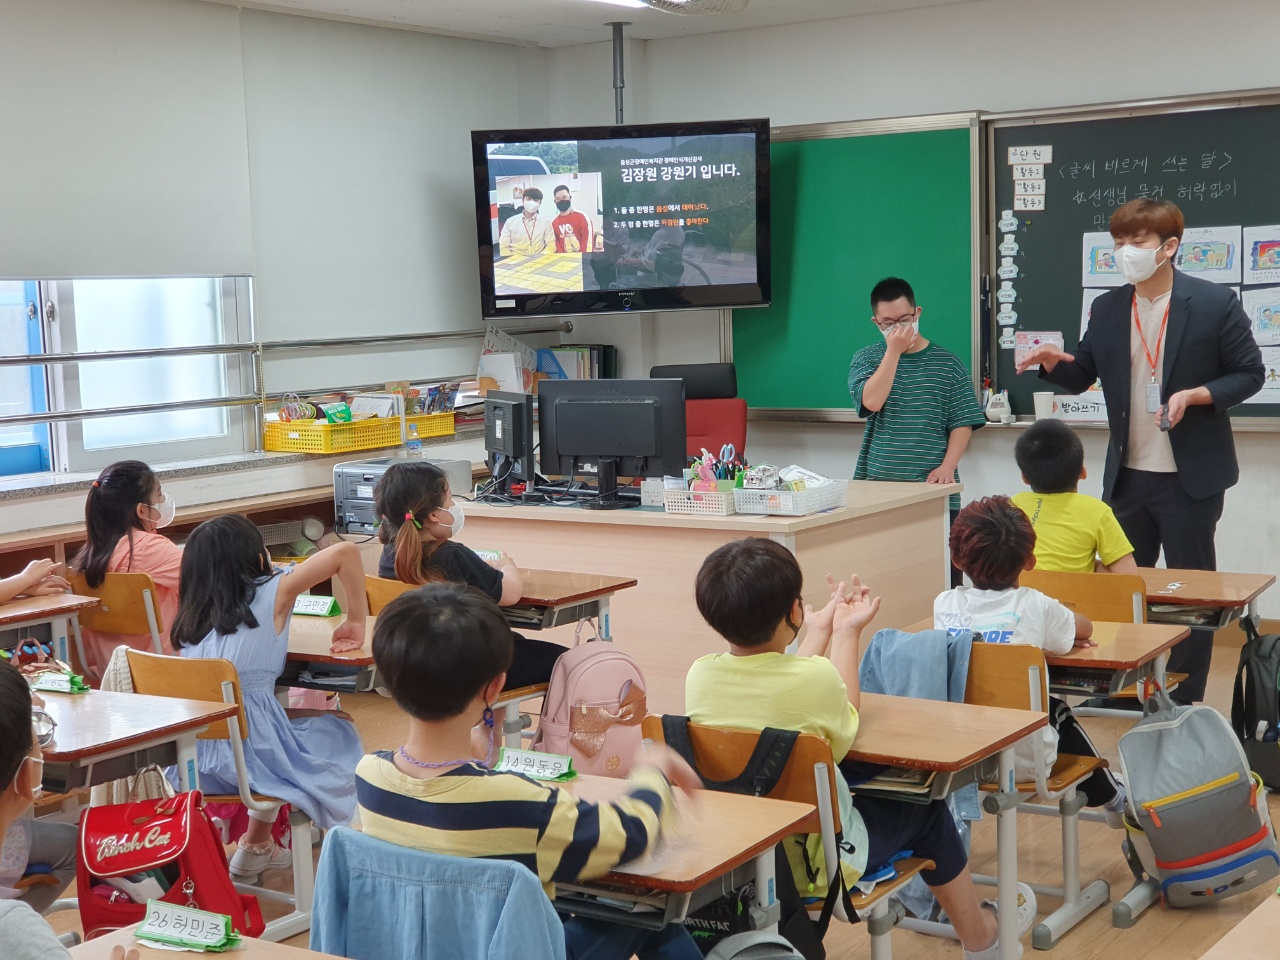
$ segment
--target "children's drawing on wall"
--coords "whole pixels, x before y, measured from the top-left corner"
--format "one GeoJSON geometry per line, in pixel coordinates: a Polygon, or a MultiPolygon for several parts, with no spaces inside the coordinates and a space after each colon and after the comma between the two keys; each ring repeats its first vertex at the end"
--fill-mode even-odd
{"type": "Polygon", "coordinates": [[[1083,255],[1082,286],[1087,287],[1110,287],[1123,285],[1125,281],[1116,264],[1114,254],[1114,245],[1110,234],[1106,232],[1091,232],[1083,234],[1083,255]]]}
{"type": "Polygon", "coordinates": [[[1259,346],[1280,346],[1280,287],[1247,289],[1243,291],[1242,304],[1250,319],[1255,339],[1259,346]]]}
{"type": "Polygon", "coordinates": [[[1202,227],[1186,229],[1175,259],[1175,267],[1189,275],[1224,284],[1239,284],[1241,280],[1240,250],[1241,226],[1224,227],[1202,227]]]}
{"type": "Polygon", "coordinates": [[[1243,283],[1250,284],[1280,283],[1280,224],[1271,226],[1245,227],[1243,233],[1243,283]]]}
{"type": "Polygon", "coordinates": [[[1251,404],[1280,404],[1280,345],[1260,347],[1264,368],[1264,381],[1262,389],[1256,394],[1244,402],[1251,404]]]}
{"type": "Polygon", "coordinates": [[[1081,318],[1079,335],[1079,339],[1083,340],[1089,324],[1093,302],[1100,296],[1107,291],[1105,289],[1087,288],[1083,291],[1081,318]]]}

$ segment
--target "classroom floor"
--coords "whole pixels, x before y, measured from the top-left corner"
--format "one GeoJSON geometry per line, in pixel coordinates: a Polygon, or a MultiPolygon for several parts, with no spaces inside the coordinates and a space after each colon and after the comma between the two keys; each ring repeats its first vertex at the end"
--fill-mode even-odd
{"type": "MultiPolygon", "coordinates": [[[[1196,910],[1166,910],[1153,906],[1127,931],[1111,928],[1109,907],[1101,908],[1069,934],[1053,952],[1032,951],[1029,934],[1024,941],[1025,955],[1089,960],[1122,957],[1126,960],[1197,960],[1233,926],[1273,891],[1268,884],[1212,907],[1196,910]]],[[[1133,879],[1119,851],[1122,835],[1100,823],[1081,822],[1081,870],[1086,881],[1099,876],[1110,884],[1113,903],[1127,892],[1133,879]]],[[[1056,818],[1023,815],[1019,821],[1019,877],[1045,883],[1057,883],[1060,858],[1060,828],[1056,818]]],[[[405,730],[404,720],[392,701],[372,693],[343,697],[343,707],[354,716],[367,749],[388,749],[402,744],[405,730]]],[[[894,960],[926,960],[960,958],[959,944],[900,930],[893,934],[894,960]]],[[[1218,643],[1205,701],[1225,713],[1229,712],[1237,654],[1235,646],[1218,643]]],[[[862,960],[870,956],[865,928],[834,923],[826,939],[828,960],[862,960]]],[[[991,874],[995,871],[995,821],[991,816],[974,826],[971,862],[975,872],[991,874]]],[[[1116,742],[1130,725],[1121,720],[1090,718],[1084,721],[1103,756],[1117,763],[1116,742]]],[[[53,914],[49,920],[58,933],[79,928],[76,913],[53,914]]],[[[1280,797],[1270,796],[1272,820],[1280,823],[1280,797]]],[[[1042,915],[1056,908],[1057,902],[1046,897],[1041,904],[1042,915]]],[[[283,910],[264,901],[264,913],[269,919],[283,910]]],[[[285,941],[293,945],[306,947],[306,934],[285,941]]],[[[287,890],[288,873],[270,885],[287,890]]]]}

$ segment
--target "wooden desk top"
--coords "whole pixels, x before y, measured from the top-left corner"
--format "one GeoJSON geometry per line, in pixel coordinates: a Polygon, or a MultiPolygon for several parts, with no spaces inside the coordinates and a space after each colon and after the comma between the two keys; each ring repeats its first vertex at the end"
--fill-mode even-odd
{"type": "MultiPolygon", "coordinates": [[[[1118,623],[1095,621],[1093,639],[1098,643],[1096,647],[1076,649],[1067,654],[1057,655],[1045,654],[1049,666],[1079,666],[1113,670],[1134,669],[1148,662],[1190,635],[1190,627],[1179,624],[1149,623],[1145,624],[1118,623]]],[[[917,632],[932,629],[934,620],[930,617],[904,628],[907,632],[917,632]]]]}
{"type": "Polygon", "coordinates": [[[629,526],[706,529],[764,533],[794,533],[884,513],[888,510],[946,498],[964,488],[959,484],[930,484],[914,482],[853,481],[849,485],[848,505],[840,509],[799,517],[738,514],[722,517],[666,513],[660,508],[640,508],[616,510],[586,510],[571,506],[502,506],[480,503],[467,503],[467,515],[472,518],[589,523],[629,526]]]}
{"type": "MultiPolygon", "coordinates": [[[[140,944],[133,936],[135,925],[109,933],[71,948],[69,952],[77,960],[108,960],[112,948],[117,945],[138,950],[141,960],[174,960],[175,954],[172,950],[162,950],[140,944]]],[[[243,938],[240,949],[229,954],[239,960],[308,960],[312,958],[329,958],[333,956],[283,944],[248,938],[243,938]]],[[[186,958],[197,954],[183,953],[186,958]]]]}
{"type": "Polygon", "coordinates": [[[570,605],[612,594],[620,590],[636,586],[639,582],[634,578],[521,568],[520,573],[524,586],[519,605],[547,608],[570,605]]]}
{"type": "Polygon", "coordinates": [[[366,641],[363,647],[353,650],[335,653],[330,650],[332,631],[344,620],[344,616],[324,617],[294,615],[290,620],[287,660],[326,663],[358,667],[371,666],[374,662],[371,650],[373,631],[376,620],[372,615],[366,619],[366,641]]]}
{"type": "MultiPolygon", "coordinates": [[[[757,856],[793,832],[795,826],[814,812],[809,804],[700,790],[692,799],[678,792],[679,818],[655,852],[603,877],[604,882],[651,888],[669,892],[692,892],[757,856]]],[[[627,781],[584,774],[566,786],[576,796],[597,801],[613,799],[627,790],[627,781]]]]}
{"type": "Polygon", "coordinates": [[[56,763],[71,763],[119,749],[156,742],[157,738],[207,726],[211,722],[234,715],[237,709],[234,705],[137,694],[93,690],[83,694],[40,693],[46,704],[45,709],[57,723],[54,742],[43,748],[45,761],[56,763]]]}
{"type": "Polygon", "coordinates": [[[1145,580],[1148,603],[1208,606],[1233,609],[1245,607],[1276,582],[1276,576],[1269,574],[1232,573],[1181,569],[1139,568],[1138,572],[1145,580]]]}
{"type": "Polygon", "coordinates": [[[859,731],[847,759],[910,768],[954,773],[970,767],[1047,724],[1047,714],[1027,711],[865,693],[861,694],[859,731]]]}
{"type": "Polygon", "coordinates": [[[16,627],[28,622],[36,621],[51,617],[68,616],[83,609],[99,605],[101,601],[97,598],[80,596],[68,593],[56,595],[20,598],[0,605],[0,629],[16,627]]]}
{"type": "Polygon", "coordinates": [[[1190,628],[1186,625],[1157,623],[1139,624],[1102,622],[1094,622],[1093,638],[1098,646],[1075,649],[1063,655],[1046,655],[1046,660],[1051,667],[1088,667],[1115,670],[1134,669],[1148,662],[1189,636],[1190,628]]]}
{"type": "Polygon", "coordinates": [[[1255,909],[1203,955],[1200,960],[1273,960],[1277,951],[1277,942],[1280,938],[1280,897],[1272,895],[1265,898],[1259,906],[1255,909]]]}

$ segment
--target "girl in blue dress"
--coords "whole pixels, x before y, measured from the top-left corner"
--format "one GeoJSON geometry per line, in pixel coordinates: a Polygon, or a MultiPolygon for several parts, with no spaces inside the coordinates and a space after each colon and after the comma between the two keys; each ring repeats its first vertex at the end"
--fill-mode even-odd
{"type": "MultiPolygon", "coordinates": [[[[322,829],[349,823],[355,809],[355,769],[364,751],[350,716],[340,712],[285,709],[274,696],[275,684],[285,665],[290,620],[295,599],[310,587],[336,576],[345,589],[349,607],[345,621],[333,630],[333,650],[358,649],[365,641],[366,601],[359,550],[353,543],[342,543],[326,548],[290,570],[276,571],[257,528],[243,515],[223,515],[199,525],[189,537],[182,557],[180,606],[171,631],[173,643],[182,657],[228,659],[237,669],[248,722],[248,737],[243,746],[251,791],[280,799],[301,809],[322,829]]],[[[291,857],[270,838],[275,815],[249,812],[249,825],[230,861],[232,875],[255,878],[266,868],[288,865],[291,857]]],[[[237,779],[230,741],[200,741],[198,747],[199,777],[204,793],[238,793],[237,779]]]]}

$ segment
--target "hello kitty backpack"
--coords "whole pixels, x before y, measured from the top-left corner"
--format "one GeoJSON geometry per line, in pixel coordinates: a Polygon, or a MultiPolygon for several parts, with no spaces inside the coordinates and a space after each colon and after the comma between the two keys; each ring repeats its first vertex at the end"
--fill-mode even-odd
{"type": "Polygon", "coordinates": [[[575,769],[582,773],[621,777],[629,773],[642,738],[641,723],[647,711],[644,676],[635,660],[612,643],[595,637],[587,642],[580,642],[580,623],[574,645],[556,661],[544,700],[538,729],[531,746],[537,751],[572,756],[575,769]]]}

